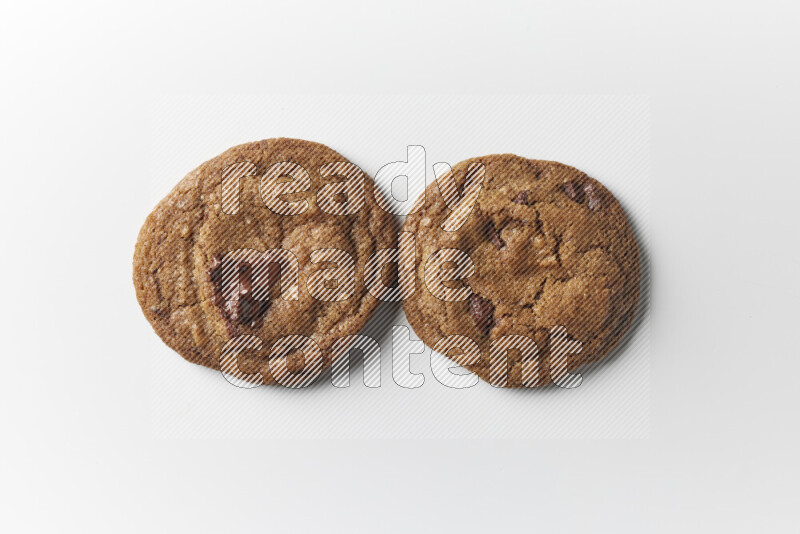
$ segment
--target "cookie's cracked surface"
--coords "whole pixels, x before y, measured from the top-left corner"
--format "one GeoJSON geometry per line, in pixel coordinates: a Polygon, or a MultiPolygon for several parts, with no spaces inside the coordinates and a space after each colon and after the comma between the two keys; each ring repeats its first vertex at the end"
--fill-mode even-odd
{"type": "MultiPolygon", "coordinates": [[[[359,332],[377,305],[377,300],[366,290],[363,278],[365,263],[376,250],[391,247],[395,239],[391,217],[376,205],[372,180],[364,173],[364,205],[356,213],[334,216],[332,206],[345,198],[342,194],[331,195],[330,205],[324,210],[318,205],[319,191],[327,184],[342,180],[334,176],[322,177],[319,170],[323,165],[347,160],[331,149],[318,143],[292,139],[270,139],[234,147],[190,172],[156,207],[143,224],[135,249],[133,278],[139,303],[156,332],[172,348],[189,361],[218,369],[220,344],[239,334],[252,334],[262,339],[265,350],[244,354],[238,363],[243,372],[261,372],[266,383],[271,383],[266,355],[279,337],[295,334],[311,337],[323,351],[326,366],[329,362],[328,349],[337,338],[359,332]],[[268,300],[252,298],[253,273],[262,267],[244,261],[232,267],[239,281],[239,297],[227,300],[221,295],[222,255],[238,249],[261,251],[282,248],[295,254],[299,265],[299,299],[283,300],[270,282],[268,300]],[[310,262],[311,251],[333,247],[347,252],[354,260],[355,288],[350,299],[332,302],[316,300],[307,289],[308,278],[316,271],[329,265],[324,261],[310,262]],[[287,201],[307,200],[307,210],[297,215],[281,215],[266,207],[259,181],[272,165],[282,162],[299,163],[309,174],[310,190],[280,196],[287,201]],[[253,164],[247,177],[241,177],[239,211],[232,215],[222,211],[222,171],[246,162],[253,164]]],[[[292,354],[288,367],[297,367],[297,354],[292,354]]],[[[271,187],[282,187],[279,174],[271,187]]],[[[278,278],[270,263],[271,280],[278,278]]]]}
{"type": "MultiPolygon", "coordinates": [[[[539,350],[539,377],[548,377],[550,329],[560,326],[583,345],[579,354],[569,357],[569,372],[605,356],[620,340],[631,324],[639,294],[640,272],[638,250],[631,228],[620,204],[604,186],[577,169],[555,162],[531,160],[508,154],[469,159],[452,168],[457,187],[463,189],[469,164],[482,163],[485,167],[485,184],[467,221],[455,232],[446,232],[440,225],[449,212],[436,181],[427,187],[424,206],[407,217],[403,230],[416,235],[416,279],[423,280],[424,260],[439,249],[455,248],[467,253],[475,264],[475,273],[464,281],[473,293],[468,299],[450,303],[435,296],[420,282],[413,296],[404,302],[404,310],[416,334],[431,348],[447,335],[464,335],[476,341],[482,355],[479,362],[464,365],[488,382],[490,376],[489,349],[491,341],[506,335],[522,335],[534,340],[539,350]]],[[[519,387],[523,381],[519,351],[509,351],[508,386],[519,387]]]]}

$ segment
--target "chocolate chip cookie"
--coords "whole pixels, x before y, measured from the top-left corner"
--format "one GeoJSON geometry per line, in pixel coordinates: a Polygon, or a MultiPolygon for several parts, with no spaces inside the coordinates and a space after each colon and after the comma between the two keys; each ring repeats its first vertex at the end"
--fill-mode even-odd
{"type": "Polygon", "coordinates": [[[555,381],[559,368],[562,376],[609,354],[631,325],[639,296],[640,270],[637,244],[621,205],[601,183],[576,169],[557,162],[531,160],[509,154],[473,158],[455,165],[451,172],[429,185],[402,229],[415,235],[417,286],[413,295],[404,302],[404,309],[415,332],[428,346],[434,347],[493,384],[511,387],[542,386],[555,381]],[[450,272],[438,282],[430,271],[450,266],[450,272]],[[505,354],[499,369],[495,367],[490,354],[505,354]],[[468,189],[478,196],[470,201],[468,189]],[[465,203],[454,203],[461,195],[465,203]]]}
{"type": "MultiPolygon", "coordinates": [[[[366,289],[363,275],[367,261],[377,250],[392,247],[395,240],[391,216],[378,206],[373,181],[357,167],[326,145],[281,137],[235,146],[190,172],[153,210],[141,229],[134,253],[133,279],[141,309],[163,341],[189,361],[219,370],[221,346],[235,338],[261,340],[257,350],[244,351],[237,360],[243,373],[261,373],[265,383],[273,383],[270,361],[276,341],[291,335],[312,339],[322,352],[325,368],[330,364],[329,348],[336,340],[359,332],[379,303],[366,289]]],[[[291,349],[278,352],[292,372],[303,370],[305,354],[291,349]]]]}

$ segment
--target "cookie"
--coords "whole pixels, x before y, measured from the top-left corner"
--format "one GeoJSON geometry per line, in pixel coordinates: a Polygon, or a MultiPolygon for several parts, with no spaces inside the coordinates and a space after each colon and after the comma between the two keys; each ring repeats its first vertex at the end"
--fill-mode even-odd
{"type": "Polygon", "coordinates": [[[414,235],[417,284],[416,291],[403,304],[409,322],[420,339],[492,384],[511,387],[541,386],[570,377],[580,366],[600,360],[616,346],[631,324],[639,297],[640,273],[638,248],[631,228],[619,202],[601,183],[576,169],[557,162],[531,160],[509,154],[473,158],[455,165],[451,172],[429,185],[402,229],[414,235]],[[476,192],[478,200],[469,203],[469,191],[476,192]],[[444,275],[437,281],[435,271],[443,269],[444,275]],[[460,194],[464,204],[456,204],[460,194]]]}
{"type": "Polygon", "coordinates": [[[134,253],[133,276],[137,297],[144,314],[162,340],[189,361],[219,370],[222,347],[239,338],[246,349],[236,356],[241,373],[260,373],[265,383],[274,383],[275,358],[292,373],[302,371],[311,353],[322,358],[321,369],[330,366],[330,348],[336,340],[360,332],[379,302],[366,289],[363,275],[367,261],[376,251],[393,246],[395,238],[391,216],[378,206],[373,181],[357,167],[326,145],[281,137],[235,146],[191,171],[154,209],[142,226],[134,253]],[[308,351],[282,342],[289,336],[304,336],[308,351]]]}

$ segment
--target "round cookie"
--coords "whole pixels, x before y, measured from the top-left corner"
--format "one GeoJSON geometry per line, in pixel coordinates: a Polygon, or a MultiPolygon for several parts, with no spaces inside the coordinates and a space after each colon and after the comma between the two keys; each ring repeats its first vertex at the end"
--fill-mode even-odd
{"type": "Polygon", "coordinates": [[[563,379],[583,365],[601,359],[613,349],[630,326],[638,302],[640,279],[639,255],[635,239],[621,205],[604,186],[577,169],[556,162],[532,160],[505,153],[470,159],[453,166],[452,173],[429,185],[402,229],[415,235],[417,290],[403,305],[410,324],[420,339],[491,383],[507,387],[542,386],[563,379]],[[437,183],[455,179],[455,190],[464,196],[481,163],[486,174],[477,200],[460,228],[449,232],[442,228],[443,221],[460,211],[448,208],[437,183]],[[441,288],[431,293],[429,269],[448,265],[430,259],[442,249],[456,249],[468,255],[474,266],[474,272],[461,265],[459,280],[442,282],[455,295],[457,287],[463,288],[457,300],[444,299],[441,288]],[[479,352],[465,339],[448,344],[447,336],[464,336],[474,341],[479,352]],[[533,342],[526,345],[519,340],[524,338],[533,342]],[[499,358],[490,357],[492,347],[499,358]]]}
{"type": "MultiPolygon", "coordinates": [[[[276,341],[293,335],[310,337],[322,351],[322,368],[330,366],[330,348],[337,339],[360,332],[379,302],[365,288],[363,275],[367,261],[377,250],[393,246],[395,239],[391,216],[377,206],[373,180],[339,154],[324,145],[307,141],[280,138],[235,146],[191,171],[154,209],[141,228],[134,254],[133,279],[141,309],[163,341],[189,361],[219,370],[222,346],[238,336],[257,336],[262,345],[244,344],[236,359],[241,373],[261,373],[264,383],[274,383],[270,354],[276,341]],[[296,279],[292,279],[291,255],[265,257],[262,252],[278,250],[289,251],[296,260],[296,279]],[[350,265],[341,251],[353,259],[350,265]]],[[[277,353],[290,373],[302,372],[308,355],[290,348],[277,353]]]]}

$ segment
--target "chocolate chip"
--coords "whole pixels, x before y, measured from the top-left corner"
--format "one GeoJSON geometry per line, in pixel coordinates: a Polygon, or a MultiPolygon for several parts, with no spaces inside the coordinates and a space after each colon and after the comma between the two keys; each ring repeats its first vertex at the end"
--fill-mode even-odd
{"type": "Polygon", "coordinates": [[[229,310],[231,320],[242,325],[247,325],[251,327],[256,328],[261,325],[261,318],[267,310],[270,304],[268,301],[262,302],[257,301],[251,296],[240,296],[239,300],[227,302],[226,310],[229,310]]]}
{"type": "Polygon", "coordinates": [[[491,242],[495,247],[499,249],[505,246],[505,244],[500,237],[493,223],[490,219],[486,226],[486,230],[487,236],[491,242]]]}
{"type": "Polygon", "coordinates": [[[597,210],[602,208],[602,199],[600,194],[592,184],[587,184],[584,188],[584,190],[588,199],[588,206],[590,210],[597,210]]]}
{"type": "Polygon", "coordinates": [[[238,269],[239,277],[239,295],[241,296],[248,295],[252,290],[252,281],[251,264],[241,264],[238,269]]]}
{"type": "Polygon", "coordinates": [[[226,318],[234,322],[239,322],[241,308],[240,308],[238,300],[233,300],[229,301],[225,301],[222,306],[223,311],[226,318]]]}
{"type": "MultiPolygon", "coordinates": [[[[230,265],[230,260],[225,261],[221,253],[213,256],[211,266],[207,272],[213,287],[213,296],[214,302],[221,310],[223,315],[228,321],[242,325],[247,325],[254,328],[260,327],[263,316],[270,306],[270,302],[257,300],[252,296],[254,266],[247,262],[241,262],[234,267],[238,276],[239,288],[238,299],[226,301],[223,292],[223,277],[224,269],[230,265]]],[[[278,279],[270,271],[270,280],[278,279]]]]}
{"type": "Polygon", "coordinates": [[[584,199],[584,191],[576,182],[572,181],[564,184],[564,191],[567,196],[572,200],[578,203],[583,203],[584,199]]]}
{"type": "Polygon", "coordinates": [[[512,201],[517,204],[528,205],[532,205],[533,201],[530,198],[529,191],[523,189],[512,201]]]}
{"type": "Polygon", "coordinates": [[[469,310],[473,320],[480,331],[487,335],[493,324],[494,305],[490,301],[474,293],[469,298],[469,310]]]}

